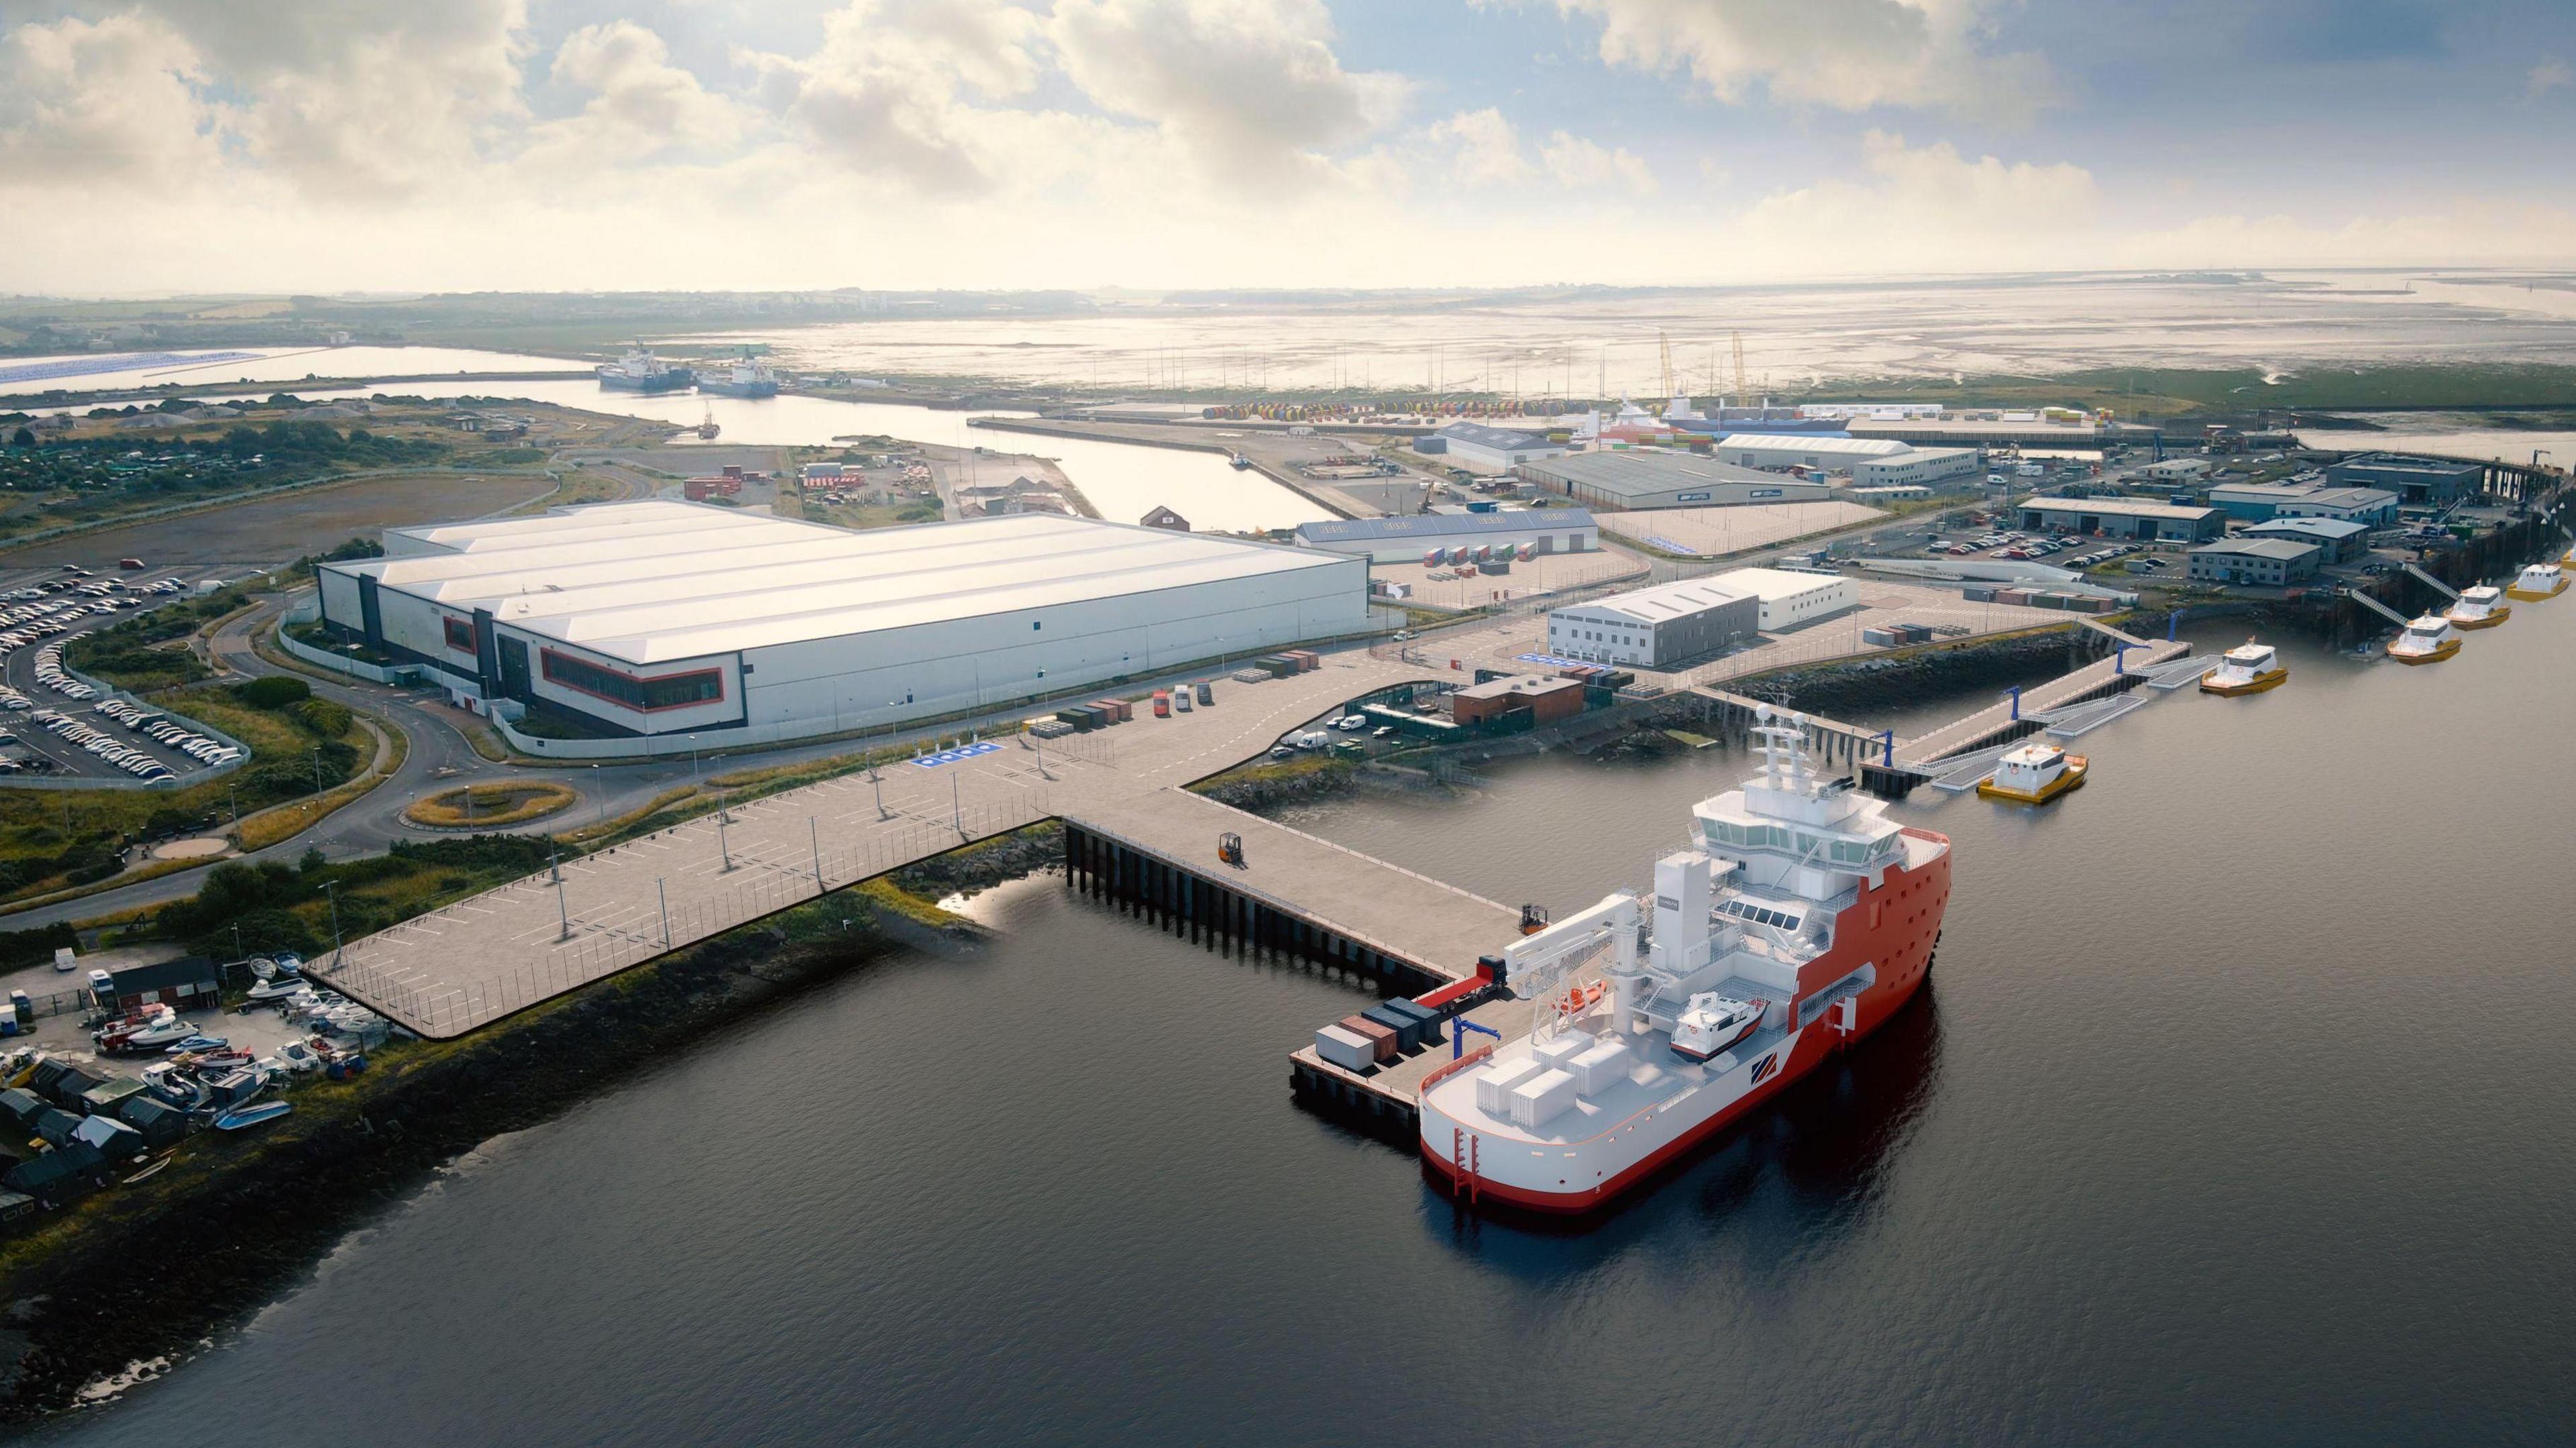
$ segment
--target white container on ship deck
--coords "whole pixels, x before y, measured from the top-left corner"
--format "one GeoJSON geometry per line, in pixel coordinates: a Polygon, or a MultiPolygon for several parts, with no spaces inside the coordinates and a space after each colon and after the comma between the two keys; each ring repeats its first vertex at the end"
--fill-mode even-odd
{"type": "Polygon", "coordinates": [[[1513,1089],[1545,1069],[1541,1063],[1526,1057],[1487,1066],[1476,1076],[1476,1096],[1478,1108],[1495,1117],[1507,1119],[1511,1116],[1511,1093],[1513,1089]]]}
{"type": "Polygon", "coordinates": [[[1354,1071],[1364,1071],[1375,1065],[1375,1050],[1372,1042],[1337,1025],[1328,1025],[1317,1030],[1315,1044],[1318,1057],[1333,1065],[1354,1071]]]}
{"type": "Polygon", "coordinates": [[[1565,1031],[1537,1044],[1532,1051],[1532,1056],[1546,1066],[1553,1068],[1563,1068],[1576,1056],[1594,1045],[1594,1037],[1577,1031],[1565,1031]]]}
{"type": "Polygon", "coordinates": [[[1539,1129],[1575,1105],[1577,1097],[1575,1078],[1565,1070],[1549,1069],[1513,1088],[1510,1093],[1512,1122],[1526,1129],[1539,1129]]]}
{"type": "Polygon", "coordinates": [[[1596,1096],[1627,1080],[1628,1072],[1635,1063],[1631,1049],[1625,1041],[1609,1038],[1575,1056],[1567,1068],[1575,1078],[1579,1093],[1586,1097],[1596,1096]]]}

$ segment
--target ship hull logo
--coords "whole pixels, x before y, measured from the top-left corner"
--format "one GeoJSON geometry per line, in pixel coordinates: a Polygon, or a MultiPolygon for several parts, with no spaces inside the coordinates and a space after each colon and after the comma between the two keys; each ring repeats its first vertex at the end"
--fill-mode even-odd
{"type": "Polygon", "coordinates": [[[1780,1057],[1775,1053],[1764,1058],[1755,1068],[1751,1074],[1749,1084],[1758,1085],[1774,1073],[1780,1057]]]}

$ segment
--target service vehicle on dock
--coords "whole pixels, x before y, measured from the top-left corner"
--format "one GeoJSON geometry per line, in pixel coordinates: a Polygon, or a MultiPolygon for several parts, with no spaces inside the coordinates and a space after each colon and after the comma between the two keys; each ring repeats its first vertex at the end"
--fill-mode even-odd
{"type": "Polygon", "coordinates": [[[1886,819],[1884,803],[1817,772],[1803,747],[1803,716],[1759,708],[1763,775],[1694,807],[1696,846],[1657,861],[1651,897],[1622,892],[1514,941],[1491,969],[1535,1014],[1528,1035],[1461,1059],[1423,1080],[1418,1145],[1428,1167],[1461,1198],[1556,1213],[1582,1213],[1609,1203],[1883,1023],[1919,990],[1932,964],[1951,882],[1948,838],[1886,819]],[[1640,954],[1640,925],[1651,925],[1651,944],[1640,954]]]}

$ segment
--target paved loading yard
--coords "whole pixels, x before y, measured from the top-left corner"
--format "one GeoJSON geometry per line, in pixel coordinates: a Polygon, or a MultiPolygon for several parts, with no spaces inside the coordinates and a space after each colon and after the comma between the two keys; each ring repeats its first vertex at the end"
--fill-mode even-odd
{"type": "MultiPolygon", "coordinates": [[[[326,958],[313,972],[422,1035],[447,1038],[711,934],[817,896],[819,883],[834,890],[985,837],[1056,815],[1083,818],[1256,758],[1286,731],[1370,690],[1429,676],[1422,668],[1349,650],[1327,656],[1320,670],[1257,684],[1217,681],[1215,706],[1167,719],[1140,718],[1102,733],[1043,744],[1013,736],[952,759],[886,765],[875,784],[864,772],[787,792],[658,833],[564,865],[561,886],[542,873],[348,944],[336,964],[326,958]]],[[[1205,829],[1188,857],[1212,857],[1216,831],[1205,829]]]]}

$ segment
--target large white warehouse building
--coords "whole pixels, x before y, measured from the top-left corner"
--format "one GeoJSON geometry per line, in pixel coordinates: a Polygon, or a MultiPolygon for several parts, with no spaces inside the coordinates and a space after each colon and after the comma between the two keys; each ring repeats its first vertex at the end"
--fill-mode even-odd
{"type": "Polygon", "coordinates": [[[571,508],[536,517],[387,531],[385,558],[319,565],[323,622],[335,632],[433,668],[468,691],[627,736],[746,729],[771,738],[915,720],[1152,673],[1226,653],[1245,653],[1361,631],[1368,625],[1366,558],[1045,514],[1020,514],[858,533],[703,504],[642,502],[571,508]]]}

